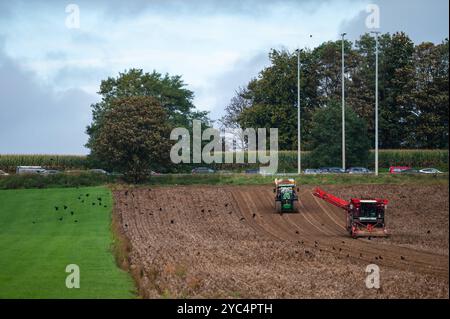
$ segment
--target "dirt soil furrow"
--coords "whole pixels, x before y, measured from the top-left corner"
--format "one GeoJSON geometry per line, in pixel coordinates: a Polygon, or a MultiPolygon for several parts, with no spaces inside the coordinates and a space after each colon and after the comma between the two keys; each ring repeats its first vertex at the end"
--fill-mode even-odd
{"type": "Polygon", "coordinates": [[[371,197],[386,198],[390,201],[386,213],[387,225],[391,235],[387,238],[351,239],[345,228],[345,211],[314,197],[312,187],[301,187],[299,194],[299,213],[275,213],[274,195],[270,186],[207,186],[139,188],[115,191],[115,212],[121,224],[120,229],[128,240],[128,266],[136,282],[140,295],[145,298],[375,298],[448,298],[448,188],[444,185],[357,185],[351,186],[322,186],[328,191],[345,199],[353,197],[371,197]],[[376,264],[380,270],[380,289],[369,289],[366,285],[366,266],[376,264]]]}

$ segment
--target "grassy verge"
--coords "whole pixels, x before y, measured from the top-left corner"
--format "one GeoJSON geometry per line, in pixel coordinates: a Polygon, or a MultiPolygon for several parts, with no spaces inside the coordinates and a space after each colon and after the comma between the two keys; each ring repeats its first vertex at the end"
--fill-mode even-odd
{"type": "Polygon", "coordinates": [[[0,177],[0,189],[17,189],[40,188],[53,188],[70,187],[93,186],[102,185],[113,182],[117,179],[112,176],[107,176],[102,174],[88,173],[81,173],[74,175],[69,174],[41,175],[37,175],[29,174],[4,176],[0,177]]]}
{"type": "MultiPolygon", "coordinates": [[[[443,184],[448,183],[448,173],[442,174],[437,176],[420,174],[412,175],[394,175],[387,173],[382,173],[377,177],[372,174],[366,175],[332,174],[304,175],[299,176],[295,174],[280,176],[264,176],[257,174],[207,174],[203,175],[177,174],[158,175],[150,177],[144,185],[197,185],[201,184],[208,185],[249,185],[272,184],[275,178],[289,177],[294,178],[302,184],[314,185],[327,184],[432,184],[438,183],[443,184]]],[[[57,175],[44,176],[36,175],[15,175],[0,178],[0,189],[51,188],[61,188],[87,186],[114,185],[119,186],[125,184],[117,177],[106,176],[97,174],[88,174],[74,175],[59,174],[57,175]]]]}
{"type": "MultiPolygon", "coordinates": [[[[294,178],[301,184],[311,185],[332,184],[444,184],[448,183],[448,174],[444,174],[436,176],[430,175],[404,175],[382,174],[378,176],[370,175],[324,174],[322,175],[304,175],[278,176],[277,178],[289,177],[294,178]]],[[[242,185],[257,185],[272,184],[276,176],[264,176],[256,174],[252,175],[240,174],[212,174],[208,175],[169,175],[153,176],[148,183],[150,185],[242,185]]]]}
{"type": "Polygon", "coordinates": [[[112,197],[108,189],[101,187],[83,188],[8,190],[0,191],[0,298],[133,298],[135,294],[132,280],[128,274],[117,267],[112,251],[111,217],[112,197]],[[69,264],[77,264],[80,269],[80,289],[68,289],[65,284],[66,278],[69,274],[64,271],[69,264]]]}

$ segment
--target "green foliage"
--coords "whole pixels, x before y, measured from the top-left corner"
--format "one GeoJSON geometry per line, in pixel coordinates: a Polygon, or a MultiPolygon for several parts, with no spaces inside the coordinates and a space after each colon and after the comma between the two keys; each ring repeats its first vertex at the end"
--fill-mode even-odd
{"type": "Polygon", "coordinates": [[[76,155],[37,155],[32,154],[28,155],[12,154],[6,154],[4,155],[0,155],[0,169],[9,172],[16,172],[16,166],[42,166],[48,169],[66,170],[73,169],[84,169],[92,167],[86,156],[76,155]]]}
{"type": "Polygon", "coordinates": [[[164,109],[157,100],[151,97],[141,97],[135,96],[113,101],[112,106],[103,116],[103,123],[91,144],[91,149],[94,156],[104,163],[112,170],[124,173],[127,180],[137,183],[148,177],[152,168],[156,170],[168,164],[171,143],[169,139],[170,129],[167,119],[167,115],[164,109]]]}
{"type": "Polygon", "coordinates": [[[18,189],[41,188],[73,187],[92,186],[96,186],[114,182],[116,178],[102,174],[90,173],[81,173],[76,175],[68,174],[61,174],[45,175],[31,174],[0,176],[0,189],[18,189]]]}
{"type": "MultiPolygon", "coordinates": [[[[313,149],[310,160],[319,167],[324,166],[341,166],[342,142],[342,114],[341,107],[335,103],[331,103],[329,107],[324,108],[316,112],[313,119],[316,124],[311,133],[311,146],[313,149]]],[[[367,135],[367,130],[365,122],[354,113],[352,109],[347,107],[345,111],[346,155],[346,167],[357,166],[367,166],[369,153],[369,141],[367,135]]]]}
{"type": "MultiPolygon", "coordinates": [[[[285,177],[293,178],[301,185],[312,185],[349,184],[418,184],[422,185],[429,184],[448,184],[448,174],[443,174],[438,176],[426,175],[405,175],[384,173],[378,176],[372,174],[364,175],[342,174],[329,174],[307,175],[297,176],[299,175],[286,175],[285,177]]],[[[156,176],[149,181],[148,185],[273,185],[274,181],[274,176],[264,176],[257,174],[247,175],[249,174],[214,174],[206,175],[166,175],[156,176]]]]}
{"type": "MultiPolygon", "coordinates": [[[[437,45],[425,42],[416,46],[405,33],[381,34],[379,40],[379,120],[380,148],[448,148],[448,78],[449,53],[448,39],[437,45]]],[[[227,109],[223,119],[229,127],[279,127],[280,149],[285,150],[296,149],[297,140],[297,53],[283,50],[272,50],[269,54],[271,64],[260,72],[257,78],[251,80],[245,88],[239,90],[227,109]],[[275,115],[275,109],[283,113],[275,115]]],[[[303,50],[300,55],[301,63],[301,97],[302,149],[311,150],[311,131],[316,124],[313,120],[313,114],[319,109],[326,107],[330,102],[341,98],[341,40],[325,42],[312,50],[303,50]]],[[[370,34],[364,34],[354,43],[345,40],[345,87],[346,105],[354,110],[367,123],[369,140],[374,141],[375,69],[375,40],[370,34]]]]}
{"type": "Polygon", "coordinates": [[[2,190],[0,196],[0,299],[9,298],[117,298],[135,298],[135,289],[131,277],[116,266],[111,250],[112,238],[110,229],[112,206],[111,192],[104,188],[68,188],[62,189],[2,190]],[[68,289],[65,285],[66,278],[69,274],[64,271],[69,264],[77,264],[80,268],[80,289],[68,289]],[[101,196],[102,205],[91,205],[101,196]],[[77,199],[80,195],[84,196],[84,203],[77,199]],[[67,210],[63,210],[63,205],[69,206],[67,210]],[[56,212],[55,206],[60,207],[56,212]]]}
{"type": "Polygon", "coordinates": [[[140,69],[131,69],[126,71],[115,78],[111,77],[101,82],[99,94],[102,96],[102,100],[95,104],[91,105],[92,109],[93,121],[86,131],[90,137],[87,146],[90,146],[102,124],[104,114],[114,106],[114,100],[138,96],[155,98],[167,113],[167,121],[172,126],[192,127],[191,120],[198,119],[205,123],[209,123],[206,112],[196,111],[193,103],[194,93],[186,88],[186,85],[181,78],[181,76],[171,76],[168,74],[162,75],[154,71],[151,73],[145,73],[140,69]]]}
{"type": "MultiPolygon", "coordinates": [[[[386,169],[394,165],[405,165],[419,168],[430,167],[434,167],[444,170],[448,170],[448,150],[379,150],[379,166],[386,169]]],[[[36,175],[22,176],[11,176],[0,178],[0,188],[4,188],[5,180],[17,178],[18,180],[35,179],[40,183],[32,182],[28,185],[49,185],[63,187],[66,185],[78,186],[85,185],[100,185],[95,182],[99,179],[115,180],[111,177],[102,176],[96,177],[98,174],[81,173],[81,174],[74,176],[63,177],[62,174],[43,176],[36,175]]],[[[278,158],[279,162],[278,171],[281,173],[292,172],[296,172],[297,168],[297,151],[278,151],[278,158]]],[[[34,155],[2,155],[0,158],[0,169],[5,170],[11,162],[21,165],[40,165],[32,160],[41,157],[34,155]],[[4,158],[9,159],[4,162],[4,158]]],[[[214,163],[207,166],[217,170],[229,170],[235,172],[241,172],[247,169],[258,168],[260,164],[250,164],[226,163],[220,164],[214,163]]],[[[177,173],[184,173],[189,172],[193,168],[199,166],[199,164],[183,164],[170,167],[168,172],[177,173]]],[[[305,168],[318,168],[318,165],[312,161],[309,150],[302,152],[302,166],[305,168]]],[[[82,169],[86,166],[87,157],[80,156],[79,166],[69,167],[72,169],[82,169]]],[[[373,169],[374,161],[374,155],[373,150],[371,150],[367,167],[373,169]]],[[[60,162],[65,162],[65,155],[58,156],[60,162]]],[[[26,188],[23,182],[19,182],[20,188],[26,188]]],[[[244,156],[246,163],[248,157],[245,151],[244,156]]],[[[13,173],[15,170],[15,164],[12,168],[13,173]]],[[[70,154],[67,159],[70,160],[70,154]]]]}
{"type": "Polygon", "coordinates": [[[296,148],[297,142],[297,138],[291,134],[297,126],[296,114],[296,110],[287,105],[277,105],[273,106],[263,105],[257,105],[246,109],[241,113],[240,118],[241,124],[244,128],[248,127],[253,128],[266,128],[268,133],[270,128],[274,127],[278,127],[278,141],[280,149],[291,149],[296,148]]]}

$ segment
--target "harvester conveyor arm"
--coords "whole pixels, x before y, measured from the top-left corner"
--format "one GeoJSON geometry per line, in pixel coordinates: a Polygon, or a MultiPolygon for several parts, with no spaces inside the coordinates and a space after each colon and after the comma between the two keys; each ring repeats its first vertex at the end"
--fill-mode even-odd
{"type": "Polygon", "coordinates": [[[313,193],[313,195],[322,199],[338,207],[343,209],[347,209],[350,203],[349,202],[331,194],[326,192],[320,188],[316,188],[313,193]]]}

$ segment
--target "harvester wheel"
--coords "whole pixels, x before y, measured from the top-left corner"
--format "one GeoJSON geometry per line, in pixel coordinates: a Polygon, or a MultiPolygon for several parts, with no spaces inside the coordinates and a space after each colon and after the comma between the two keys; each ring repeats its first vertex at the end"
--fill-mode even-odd
{"type": "Polygon", "coordinates": [[[354,240],[355,239],[357,238],[356,231],[356,227],[354,226],[352,226],[351,231],[351,236],[354,240]]]}
{"type": "Polygon", "coordinates": [[[294,201],[293,204],[293,212],[298,213],[299,211],[299,203],[298,201],[294,201]]]}

